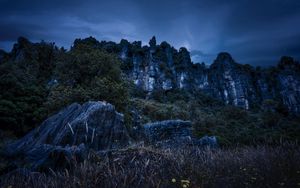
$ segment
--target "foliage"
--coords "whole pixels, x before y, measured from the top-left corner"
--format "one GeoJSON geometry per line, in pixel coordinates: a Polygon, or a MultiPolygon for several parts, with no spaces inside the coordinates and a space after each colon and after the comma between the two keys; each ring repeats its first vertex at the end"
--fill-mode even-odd
{"type": "Polygon", "coordinates": [[[151,122],[170,119],[180,119],[192,121],[194,129],[195,136],[201,137],[206,135],[213,136],[217,136],[219,142],[221,146],[244,145],[255,145],[264,143],[277,144],[280,140],[293,141],[300,139],[300,119],[293,117],[283,115],[279,112],[249,111],[233,106],[226,106],[216,100],[214,104],[208,100],[208,102],[203,102],[203,98],[198,99],[184,94],[184,91],[176,91],[173,97],[169,97],[166,101],[158,100],[133,99],[132,104],[142,116],[142,123],[146,123],[151,122]]]}
{"type": "Polygon", "coordinates": [[[53,63],[54,59],[53,55],[57,49],[51,44],[42,43],[33,45],[24,39],[20,37],[20,44],[14,48],[12,55],[15,55],[16,57],[8,59],[0,65],[0,86],[1,90],[0,99],[0,125],[2,130],[12,130],[16,135],[21,135],[40,123],[47,116],[45,108],[43,104],[47,95],[47,91],[45,86],[47,81],[52,73],[53,69],[53,63]],[[16,59],[13,62],[12,59],[16,59]]]}
{"type": "Polygon", "coordinates": [[[281,140],[295,141],[300,137],[299,127],[300,119],[290,118],[285,117],[275,112],[247,112],[242,109],[238,109],[237,107],[226,107],[208,115],[203,113],[194,122],[195,134],[199,136],[210,135],[214,135],[218,136],[219,141],[221,145],[234,145],[238,144],[255,145],[263,143],[277,144],[281,140]]]}
{"type": "Polygon", "coordinates": [[[129,60],[131,59],[126,59],[128,60],[124,60],[121,64],[121,67],[122,71],[126,72],[127,71],[132,70],[134,66],[132,61],[129,60]]]}
{"type": "Polygon", "coordinates": [[[63,60],[64,61],[58,63],[56,71],[56,75],[58,78],[60,85],[51,90],[47,105],[49,109],[58,110],[64,106],[73,102],[78,102],[80,103],[89,100],[105,100],[115,105],[118,110],[124,112],[128,101],[128,94],[126,84],[124,80],[121,77],[120,61],[113,55],[109,54],[98,49],[90,48],[90,46],[78,46],[70,51],[63,60]]]}
{"type": "Polygon", "coordinates": [[[186,68],[187,66],[187,64],[191,64],[191,61],[189,53],[187,49],[183,47],[179,49],[179,52],[174,55],[174,61],[175,69],[177,70],[181,70],[186,68]]]}
{"type": "Polygon", "coordinates": [[[13,130],[16,135],[21,136],[29,130],[38,125],[49,115],[74,102],[84,102],[88,100],[105,100],[115,105],[117,109],[122,112],[127,112],[128,94],[127,83],[122,77],[119,59],[114,55],[96,48],[100,43],[90,38],[83,40],[77,39],[70,51],[60,50],[52,44],[43,42],[35,44],[31,43],[25,38],[20,38],[18,44],[16,44],[10,58],[0,64],[0,86],[1,90],[0,97],[0,130],[13,130]],[[54,79],[57,80],[57,84],[51,86],[50,81],[54,79]]]}
{"type": "MultiPolygon", "coordinates": [[[[115,105],[118,111],[124,113],[127,127],[131,127],[132,115],[132,110],[137,110],[142,119],[142,123],[170,119],[181,119],[193,121],[195,135],[199,136],[208,135],[217,135],[222,145],[245,144],[254,144],[264,142],[273,142],[281,139],[288,140],[296,140],[300,138],[299,131],[300,119],[288,115],[288,111],[281,102],[275,100],[267,100],[263,102],[262,109],[258,108],[254,111],[248,111],[232,106],[226,106],[221,102],[194,88],[188,90],[174,89],[166,91],[157,89],[150,94],[139,88],[127,79],[122,73],[132,69],[133,65],[132,60],[133,56],[142,60],[140,66],[144,66],[148,63],[146,52],[150,47],[142,47],[140,42],[129,43],[124,40],[119,45],[113,42],[99,42],[94,38],[90,37],[86,39],[76,39],[71,50],[58,49],[53,43],[32,43],[24,38],[20,38],[11,53],[6,54],[0,65],[0,129],[21,136],[41,123],[49,115],[74,102],[81,103],[90,100],[105,100],[115,105]],[[117,55],[124,45],[128,47],[128,56],[127,61],[121,63],[117,55]],[[55,84],[50,83],[55,79],[55,84]]],[[[176,70],[186,69],[191,62],[188,50],[182,47],[178,52],[165,42],[157,46],[154,37],[151,41],[153,48],[153,57],[160,61],[160,69],[164,72],[166,77],[174,81],[171,70],[167,62],[168,59],[165,52],[168,48],[173,59],[176,70]]],[[[278,74],[279,69],[285,69],[289,67],[299,67],[299,63],[288,57],[283,57],[279,66],[280,67],[254,71],[253,67],[245,65],[240,68],[254,74],[262,73],[262,78],[266,78],[269,85],[274,85],[277,81],[274,75],[278,74]]]]}
{"type": "Polygon", "coordinates": [[[159,121],[171,119],[181,119],[186,120],[190,117],[188,113],[183,106],[181,106],[180,102],[175,104],[165,104],[156,102],[152,100],[136,99],[132,99],[131,101],[131,105],[135,107],[142,116],[142,123],[145,123],[153,121],[159,121]]]}

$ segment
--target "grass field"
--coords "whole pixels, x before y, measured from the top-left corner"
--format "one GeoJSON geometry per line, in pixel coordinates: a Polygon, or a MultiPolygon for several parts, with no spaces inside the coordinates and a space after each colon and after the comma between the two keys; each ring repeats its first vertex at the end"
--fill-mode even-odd
{"type": "Polygon", "coordinates": [[[271,187],[300,187],[300,147],[296,144],[285,143],[278,146],[239,147],[223,149],[201,149],[194,147],[189,147],[173,150],[170,149],[164,150],[141,146],[99,154],[95,153],[90,153],[89,159],[83,163],[77,164],[70,169],[59,170],[51,169],[47,172],[42,173],[28,172],[20,170],[6,175],[1,178],[1,187],[62,187],[66,188],[71,187],[184,187],[271,187]]]}

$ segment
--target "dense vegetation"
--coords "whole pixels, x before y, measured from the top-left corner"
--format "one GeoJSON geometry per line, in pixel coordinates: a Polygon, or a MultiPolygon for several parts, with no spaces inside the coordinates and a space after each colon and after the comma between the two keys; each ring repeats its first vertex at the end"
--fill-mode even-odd
{"type": "Polygon", "coordinates": [[[114,104],[119,111],[125,112],[128,100],[128,92],[126,88],[126,82],[122,78],[120,66],[120,60],[115,56],[99,49],[92,48],[90,44],[82,43],[75,43],[72,49],[67,52],[63,49],[59,49],[52,44],[42,43],[33,44],[24,38],[20,38],[18,42],[15,46],[10,58],[4,60],[0,65],[0,86],[1,90],[0,97],[0,129],[8,134],[19,136],[41,123],[46,117],[73,102],[82,102],[90,100],[104,100],[114,104]]]}
{"type": "Polygon", "coordinates": [[[145,100],[136,98],[131,100],[142,115],[141,121],[144,122],[172,119],[177,119],[190,120],[193,122],[194,134],[200,137],[207,135],[216,135],[221,146],[247,145],[272,144],[278,144],[283,141],[294,141],[300,139],[300,119],[296,117],[285,116],[285,115],[279,112],[266,110],[257,112],[249,111],[233,106],[224,106],[216,101],[214,106],[207,106],[200,100],[188,100],[190,101],[178,100],[175,102],[167,102],[163,103],[152,100],[145,100]]]}
{"type": "MultiPolygon", "coordinates": [[[[194,136],[215,135],[222,148],[202,150],[196,147],[174,148],[167,150],[141,146],[132,146],[126,149],[100,153],[91,152],[87,161],[57,172],[50,169],[48,173],[40,173],[24,171],[14,171],[0,178],[0,185],[6,187],[140,187],[276,187],[280,186],[295,187],[300,185],[300,175],[299,162],[300,154],[298,142],[300,135],[300,118],[290,114],[280,101],[268,100],[264,101],[262,106],[248,110],[228,105],[193,88],[189,90],[174,89],[166,91],[162,90],[155,90],[150,95],[138,88],[127,78],[125,73],[134,65],[127,59],[120,60],[119,55],[122,47],[127,46],[131,59],[133,53],[142,54],[146,51],[139,41],[129,45],[128,41],[123,40],[118,44],[111,42],[99,42],[91,37],[86,39],[76,39],[70,50],[60,49],[51,43],[32,43],[24,38],[20,38],[11,53],[1,52],[0,63],[0,146],[8,140],[22,136],[38,125],[49,116],[64,107],[74,102],[82,103],[89,100],[104,100],[115,105],[117,110],[125,114],[125,121],[129,131],[134,126],[150,122],[172,119],[192,120],[194,136]]],[[[163,41],[158,47],[153,57],[161,60],[160,69],[171,78],[171,70],[168,64],[165,49],[176,50],[163,41]]],[[[185,67],[184,63],[191,63],[188,52],[185,48],[181,48],[174,58],[175,69],[179,70],[185,67]]],[[[9,167],[4,158],[0,156],[0,174],[9,167]]],[[[287,65],[279,65],[278,68],[268,69],[270,75],[287,65]]],[[[155,37],[150,42],[150,48],[156,45],[155,37]]],[[[241,69],[250,69],[246,64],[241,69]]],[[[148,62],[143,60],[141,67],[148,62]]],[[[136,57],[144,59],[141,55],[136,57]]]]}
{"type": "MultiPolygon", "coordinates": [[[[141,117],[139,122],[144,123],[169,119],[175,119],[192,120],[194,127],[194,132],[196,136],[211,135],[216,135],[222,145],[248,144],[275,143],[284,140],[288,141],[300,139],[300,119],[289,115],[286,109],[278,102],[271,100],[264,101],[263,106],[250,111],[246,111],[237,107],[226,106],[221,102],[196,90],[188,91],[177,89],[167,91],[155,90],[150,96],[130,82],[123,73],[132,65],[127,61],[121,62],[118,56],[122,47],[127,46],[129,55],[135,53],[141,53],[144,49],[139,41],[129,45],[128,41],[122,40],[119,45],[111,42],[99,42],[91,37],[86,39],[76,39],[70,50],[58,49],[53,43],[32,43],[24,38],[20,38],[11,53],[3,55],[0,65],[0,86],[1,90],[0,97],[0,126],[2,138],[15,136],[19,137],[38,125],[48,116],[69,104],[75,102],[81,103],[90,100],[105,100],[115,105],[118,111],[124,113],[127,125],[131,127],[135,116],[141,117]]],[[[182,47],[173,60],[177,70],[185,63],[190,62],[188,51],[182,47]]],[[[163,41],[157,48],[154,57],[166,61],[164,50],[171,46],[163,41]]],[[[161,68],[168,72],[167,62],[162,61],[161,68]]],[[[152,47],[156,45],[155,38],[150,41],[152,47]]]]}

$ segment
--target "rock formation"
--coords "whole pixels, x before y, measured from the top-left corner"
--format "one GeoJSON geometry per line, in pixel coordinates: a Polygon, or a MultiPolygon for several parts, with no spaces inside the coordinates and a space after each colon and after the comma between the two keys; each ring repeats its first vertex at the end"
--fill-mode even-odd
{"type": "MultiPolygon", "coordinates": [[[[30,132],[22,138],[6,146],[4,154],[9,160],[13,161],[15,168],[27,166],[34,170],[45,170],[63,168],[68,168],[87,159],[90,150],[105,152],[112,149],[119,149],[130,145],[131,139],[124,124],[123,115],[115,111],[114,106],[105,102],[88,102],[81,105],[76,103],[72,104],[46,120],[38,127],[30,132]]],[[[176,147],[188,145],[207,146],[217,147],[216,137],[206,137],[199,139],[192,137],[192,127],[191,122],[179,120],[169,120],[165,121],[145,124],[140,134],[144,135],[143,139],[152,145],[163,147],[176,147]]]]}
{"type": "Polygon", "coordinates": [[[214,136],[209,137],[207,136],[200,138],[200,139],[193,136],[192,129],[192,124],[190,121],[174,120],[167,120],[158,122],[150,123],[143,125],[145,137],[145,140],[151,144],[160,147],[170,147],[174,148],[176,147],[192,145],[202,147],[208,146],[211,147],[216,147],[218,146],[216,137],[214,136]]]}
{"type": "Polygon", "coordinates": [[[78,162],[84,159],[88,149],[101,150],[121,148],[129,144],[130,140],[126,127],[124,125],[123,115],[115,111],[114,106],[105,102],[88,102],[82,105],[75,103],[67,107],[43,122],[41,126],[33,130],[24,137],[10,144],[6,148],[5,155],[17,159],[23,158],[27,164],[29,163],[34,168],[40,168],[44,166],[50,166],[44,164],[57,164],[56,162],[63,159],[63,161],[67,160],[68,164],[74,162],[74,155],[78,162]]]}
{"type": "Polygon", "coordinates": [[[143,126],[145,134],[150,143],[151,142],[156,142],[164,140],[168,140],[172,139],[173,140],[177,140],[183,137],[191,137],[192,133],[192,125],[190,121],[174,120],[168,120],[164,121],[151,123],[146,124],[143,126]]]}
{"type": "MultiPolygon", "coordinates": [[[[196,90],[200,90],[229,104],[248,109],[259,106],[266,100],[272,99],[281,103],[287,107],[290,112],[299,114],[300,100],[300,64],[289,57],[282,57],[277,67],[263,68],[255,68],[249,65],[243,65],[236,63],[229,53],[224,52],[220,53],[210,67],[200,64],[192,64],[189,52],[184,48],[180,48],[179,52],[164,41],[160,45],[156,45],[155,37],[149,43],[150,47],[146,46],[136,45],[137,41],[131,44],[124,40],[120,44],[120,51],[115,53],[120,54],[124,64],[131,65],[127,67],[125,73],[133,80],[137,87],[145,91],[149,94],[158,90],[167,91],[173,89],[196,90]]],[[[104,44],[101,48],[107,49],[104,44]]]]}
{"type": "MultiPolygon", "coordinates": [[[[174,89],[182,89],[190,91],[199,90],[224,102],[224,103],[242,107],[242,108],[249,109],[261,106],[265,100],[272,100],[282,103],[291,113],[300,114],[300,64],[290,57],[282,57],[279,63],[276,67],[262,68],[239,64],[232,58],[230,54],[225,52],[219,53],[214,62],[208,67],[203,64],[194,64],[191,60],[189,52],[186,48],[181,48],[177,50],[165,41],[158,45],[154,36],[150,41],[149,45],[143,46],[140,40],[131,43],[126,40],[122,39],[120,43],[109,42],[103,41],[99,42],[94,38],[90,37],[85,39],[75,39],[73,48],[82,43],[118,55],[123,62],[122,65],[123,72],[131,79],[138,88],[146,92],[148,96],[157,91],[168,91],[174,89]]],[[[55,57],[55,54],[60,53],[53,43],[30,43],[27,39],[20,37],[17,43],[11,52],[5,55],[8,58],[17,62],[23,59],[34,59],[38,61],[41,59],[46,63],[50,60],[38,56],[44,53],[37,51],[36,46],[48,47],[47,53],[49,57],[55,57]],[[25,45],[27,50],[23,50],[25,45]]],[[[49,82],[51,85],[51,78],[50,76],[49,82]]],[[[2,56],[0,52],[0,62],[2,56]]]]}

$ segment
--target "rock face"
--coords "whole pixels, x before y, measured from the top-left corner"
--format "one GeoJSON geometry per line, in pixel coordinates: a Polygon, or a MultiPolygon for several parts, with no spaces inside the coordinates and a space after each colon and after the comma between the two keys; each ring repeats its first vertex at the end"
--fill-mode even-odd
{"type": "Polygon", "coordinates": [[[43,167],[46,163],[57,164],[56,161],[62,158],[68,161],[73,161],[73,157],[77,155],[78,161],[82,160],[86,154],[88,149],[101,150],[120,148],[129,144],[130,140],[126,127],[124,125],[123,115],[115,111],[114,106],[105,102],[88,102],[82,105],[74,103],[51,117],[44,121],[41,126],[35,129],[19,140],[7,146],[6,151],[6,155],[12,157],[24,157],[26,162],[32,164],[32,167],[37,168],[43,167]]]}
{"type": "Polygon", "coordinates": [[[216,137],[212,136],[210,137],[206,136],[202,138],[199,139],[193,136],[192,131],[192,125],[190,121],[176,120],[165,120],[167,121],[162,121],[158,122],[150,123],[143,125],[144,130],[145,140],[149,142],[151,144],[159,147],[163,147],[167,148],[171,147],[174,148],[180,146],[194,145],[202,147],[205,146],[212,147],[216,147],[218,146],[216,137]]]}
{"type": "Polygon", "coordinates": [[[64,146],[66,147],[43,144],[33,148],[27,152],[26,151],[25,159],[24,163],[28,166],[28,165],[34,170],[46,171],[50,169],[48,168],[55,169],[63,169],[67,168],[68,169],[75,165],[84,161],[88,156],[88,150],[83,143],[78,146],[64,146]]]}
{"type": "MultiPolygon", "coordinates": [[[[189,52],[186,48],[180,48],[178,51],[165,41],[158,45],[154,36],[149,42],[149,45],[143,46],[140,40],[131,43],[126,40],[122,39],[120,43],[109,42],[103,41],[99,42],[94,38],[90,37],[85,39],[75,39],[74,46],[82,44],[90,45],[95,48],[99,48],[108,52],[118,55],[123,62],[122,69],[129,79],[133,81],[137,88],[144,91],[149,98],[154,92],[165,92],[175,89],[181,89],[190,91],[199,90],[224,102],[247,109],[261,107],[265,100],[274,100],[285,106],[291,113],[300,114],[300,64],[290,57],[282,57],[279,63],[276,67],[262,68],[239,64],[233,59],[229,53],[223,52],[218,55],[213,63],[208,67],[203,64],[194,64],[191,60],[189,52]]],[[[31,43],[26,39],[21,37],[10,53],[4,53],[0,51],[0,64],[3,55],[4,57],[20,63],[24,60],[34,60],[40,62],[44,62],[40,65],[48,64],[55,59],[56,54],[62,53],[55,47],[53,43],[31,43]],[[36,47],[44,48],[43,53],[39,53],[36,47]]],[[[54,84],[53,79],[49,74],[49,87],[54,84]]]]}
{"type": "Polygon", "coordinates": [[[195,141],[196,146],[197,145],[204,146],[208,146],[213,148],[218,147],[218,145],[217,138],[214,136],[205,136],[201,138],[200,139],[195,141]]]}
{"type": "Polygon", "coordinates": [[[249,109],[249,103],[256,99],[255,95],[255,89],[252,83],[250,72],[244,71],[244,67],[242,67],[235,63],[231,56],[227,53],[221,53],[210,67],[209,82],[209,86],[211,90],[211,94],[216,97],[222,100],[227,104],[232,104],[232,105],[244,107],[245,109],[249,109]]]}
{"type": "MultiPolygon", "coordinates": [[[[127,68],[125,72],[134,82],[138,88],[142,89],[150,95],[156,91],[167,91],[173,89],[196,90],[200,90],[226,103],[248,109],[259,106],[266,100],[272,99],[281,103],[286,106],[291,113],[299,114],[300,98],[300,64],[289,57],[282,57],[277,67],[273,67],[262,69],[236,63],[229,53],[223,52],[219,54],[211,66],[207,67],[203,64],[192,64],[189,52],[184,48],[180,48],[179,52],[164,41],[160,45],[156,45],[155,36],[149,41],[149,46],[141,46],[141,43],[135,42],[131,44],[127,41],[123,40],[119,45],[121,51],[116,51],[120,56],[127,68]]],[[[106,49],[105,45],[101,47],[106,49]]]]}
{"type": "MultiPolygon", "coordinates": [[[[14,168],[26,166],[33,170],[43,170],[69,168],[87,159],[90,150],[99,151],[104,151],[112,149],[119,149],[129,145],[131,141],[126,128],[124,125],[123,115],[115,111],[114,106],[105,102],[88,102],[81,105],[76,103],[72,104],[46,120],[40,126],[32,131],[22,138],[6,146],[4,155],[12,161],[14,168]]],[[[215,137],[206,137],[198,139],[192,136],[192,125],[190,121],[174,120],[169,120],[158,122],[145,124],[143,127],[143,139],[149,143],[161,147],[175,147],[189,145],[206,146],[217,147],[217,142],[215,137]]]]}
{"type": "Polygon", "coordinates": [[[211,71],[211,87],[213,91],[212,94],[217,97],[230,104],[243,107],[247,109],[251,108],[251,107],[260,105],[267,100],[273,100],[281,102],[283,104],[293,113],[299,114],[300,96],[299,92],[300,88],[299,82],[300,80],[299,76],[300,72],[300,64],[296,62],[291,58],[287,57],[283,57],[277,67],[256,70],[250,66],[243,66],[234,62],[228,53],[221,53],[215,61],[210,67],[211,71]]]}
{"type": "Polygon", "coordinates": [[[295,63],[293,59],[288,57],[283,57],[278,65],[280,70],[276,77],[277,86],[279,93],[275,94],[279,95],[282,100],[283,104],[287,106],[289,110],[295,112],[300,113],[300,67],[299,63],[295,63]]]}
{"type": "Polygon", "coordinates": [[[150,142],[156,142],[164,140],[168,140],[171,139],[176,140],[182,137],[190,137],[192,134],[192,126],[190,121],[174,120],[165,120],[167,121],[163,121],[145,124],[144,126],[145,134],[147,138],[150,142]]]}

